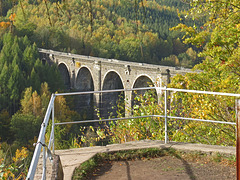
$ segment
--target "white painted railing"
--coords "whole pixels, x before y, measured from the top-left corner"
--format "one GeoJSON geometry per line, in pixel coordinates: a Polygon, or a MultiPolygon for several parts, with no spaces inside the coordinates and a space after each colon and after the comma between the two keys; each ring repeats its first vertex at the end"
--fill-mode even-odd
{"type": "Polygon", "coordinates": [[[35,149],[27,176],[27,180],[31,180],[35,178],[34,177],[42,148],[43,148],[43,170],[42,179],[45,180],[46,178],[46,158],[52,158],[52,154],[54,154],[54,129],[55,125],[73,124],[80,123],[87,123],[96,122],[111,121],[131,119],[136,119],[150,117],[160,117],[165,119],[165,143],[168,143],[168,119],[178,119],[195,121],[199,121],[211,123],[219,123],[223,124],[236,125],[236,122],[228,122],[211,120],[203,119],[199,119],[183,117],[168,116],[167,105],[168,95],[168,91],[180,92],[193,93],[204,94],[217,95],[234,97],[239,98],[240,94],[226,93],[217,92],[201,91],[195,90],[179,89],[163,87],[146,87],[144,88],[124,89],[108,90],[98,91],[78,92],[66,93],[52,94],[46,113],[45,117],[43,121],[39,135],[38,140],[35,144],[36,145],[35,149]],[[85,94],[104,93],[116,92],[129,91],[146,90],[150,90],[155,88],[156,92],[164,91],[164,103],[165,101],[164,110],[164,115],[152,115],[132,117],[116,118],[96,120],[92,120],[78,121],[70,122],[54,123],[54,101],[57,95],[58,96],[81,95],[85,94]],[[50,136],[49,144],[45,146],[45,135],[47,126],[49,122],[50,116],[52,113],[52,128],[50,136]]]}

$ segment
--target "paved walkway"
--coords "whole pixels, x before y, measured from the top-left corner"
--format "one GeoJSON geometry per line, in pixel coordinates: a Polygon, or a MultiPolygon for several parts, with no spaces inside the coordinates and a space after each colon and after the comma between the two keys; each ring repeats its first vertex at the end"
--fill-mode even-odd
{"type": "Polygon", "coordinates": [[[63,167],[64,175],[64,180],[71,180],[71,178],[73,174],[74,169],[80,165],[82,163],[94,156],[95,154],[103,152],[111,152],[125,150],[137,149],[152,148],[161,148],[159,149],[167,148],[171,147],[177,150],[190,151],[200,151],[206,153],[216,153],[218,152],[224,154],[235,155],[236,151],[235,147],[229,147],[210,145],[196,144],[184,143],[180,143],[172,142],[168,144],[164,144],[164,142],[163,141],[159,141],[143,140],[144,141],[139,141],[129,142],[122,144],[115,144],[104,146],[100,146],[81,148],[62,150],[56,150],[55,153],[60,156],[61,162],[63,167]]]}

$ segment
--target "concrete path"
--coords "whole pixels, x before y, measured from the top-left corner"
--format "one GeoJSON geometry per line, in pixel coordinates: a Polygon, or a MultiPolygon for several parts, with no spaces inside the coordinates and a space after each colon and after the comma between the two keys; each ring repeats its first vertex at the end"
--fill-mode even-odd
{"type": "Polygon", "coordinates": [[[198,151],[206,153],[216,153],[218,152],[224,154],[235,155],[236,151],[235,147],[229,147],[210,145],[196,144],[184,143],[180,143],[172,142],[168,144],[164,144],[164,142],[163,141],[159,141],[143,140],[144,141],[139,141],[129,142],[122,144],[115,144],[104,146],[100,146],[81,148],[62,150],[56,150],[55,153],[60,156],[61,162],[63,167],[64,175],[64,180],[71,180],[71,178],[73,174],[74,169],[80,165],[82,163],[94,156],[95,154],[103,152],[111,152],[125,150],[137,149],[152,148],[161,148],[159,149],[167,148],[171,147],[177,150],[192,151],[198,151]]]}

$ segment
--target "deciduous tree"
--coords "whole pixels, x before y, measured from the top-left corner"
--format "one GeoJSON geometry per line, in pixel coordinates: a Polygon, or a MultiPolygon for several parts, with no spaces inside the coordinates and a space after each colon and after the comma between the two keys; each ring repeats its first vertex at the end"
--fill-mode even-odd
{"type": "MultiPolygon", "coordinates": [[[[238,0],[221,0],[217,1],[199,0],[195,0],[190,2],[192,7],[188,14],[189,17],[195,19],[204,17],[207,19],[205,24],[199,27],[195,26],[187,26],[183,24],[180,24],[173,29],[179,29],[185,33],[185,43],[190,43],[203,50],[198,55],[204,59],[203,62],[195,66],[195,70],[201,70],[201,72],[175,76],[172,80],[171,87],[193,89],[210,91],[240,93],[240,58],[239,54],[240,50],[240,30],[239,28],[240,20],[239,16],[240,8],[238,0]]],[[[211,119],[221,121],[227,121],[231,122],[235,120],[235,114],[234,107],[235,103],[234,98],[228,97],[205,95],[179,93],[175,93],[176,99],[180,99],[182,111],[180,115],[191,117],[205,119],[211,119]]],[[[191,140],[194,139],[200,142],[210,143],[210,140],[219,144],[235,145],[235,128],[227,125],[205,125],[201,123],[191,122],[187,122],[180,131],[189,134],[191,140]],[[207,131],[210,136],[205,136],[207,131]]],[[[176,106],[180,104],[177,102],[176,106]]]]}

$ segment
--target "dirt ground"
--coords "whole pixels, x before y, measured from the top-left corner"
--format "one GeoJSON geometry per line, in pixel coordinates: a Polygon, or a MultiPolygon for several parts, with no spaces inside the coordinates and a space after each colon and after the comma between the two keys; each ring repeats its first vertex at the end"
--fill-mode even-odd
{"type": "Polygon", "coordinates": [[[198,161],[197,159],[193,160],[186,160],[186,158],[178,156],[165,156],[157,158],[144,158],[140,160],[120,161],[107,161],[102,163],[93,174],[86,179],[99,180],[162,180],[160,179],[169,180],[229,180],[236,180],[236,168],[232,165],[225,165],[222,163],[211,162],[202,160],[198,161]]]}

